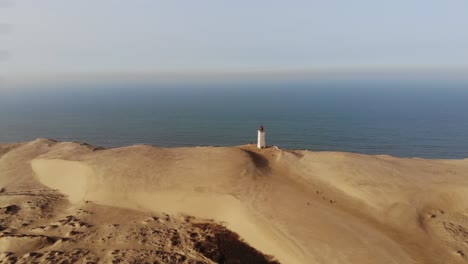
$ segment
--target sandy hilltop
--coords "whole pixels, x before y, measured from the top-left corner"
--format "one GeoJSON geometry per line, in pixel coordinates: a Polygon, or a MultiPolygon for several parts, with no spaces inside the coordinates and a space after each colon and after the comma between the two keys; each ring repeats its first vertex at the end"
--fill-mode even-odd
{"type": "Polygon", "coordinates": [[[398,158],[382,155],[375,156],[346,153],[281,150],[276,148],[258,149],[251,145],[224,147],[162,148],[142,145],[111,149],[98,148],[85,144],[39,139],[31,142],[0,145],[0,263],[184,263],[360,263],[468,263],[468,160],[428,160],[416,158],[398,158]]]}

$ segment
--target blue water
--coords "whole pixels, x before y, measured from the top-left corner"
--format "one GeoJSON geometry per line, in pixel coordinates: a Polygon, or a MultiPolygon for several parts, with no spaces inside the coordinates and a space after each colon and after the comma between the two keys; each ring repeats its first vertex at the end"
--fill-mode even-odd
{"type": "Polygon", "coordinates": [[[182,146],[227,146],[244,144],[256,141],[256,130],[261,123],[265,126],[268,144],[276,145],[282,148],[342,151],[372,154],[386,154],[403,157],[446,158],[468,158],[468,82],[456,81],[369,80],[341,80],[335,81],[228,83],[167,84],[157,83],[133,85],[128,84],[43,87],[21,91],[0,94],[0,142],[27,141],[42,137],[65,141],[77,141],[105,147],[116,147],[141,143],[167,147],[182,146]]]}

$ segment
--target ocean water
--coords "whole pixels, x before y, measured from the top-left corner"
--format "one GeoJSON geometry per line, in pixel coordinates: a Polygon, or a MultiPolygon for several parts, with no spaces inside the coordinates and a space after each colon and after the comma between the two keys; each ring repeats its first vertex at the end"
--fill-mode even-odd
{"type": "Polygon", "coordinates": [[[116,147],[137,144],[147,144],[168,147],[191,146],[230,146],[255,142],[258,125],[265,125],[268,145],[276,145],[282,148],[355,152],[369,154],[386,154],[403,157],[444,158],[468,158],[468,81],[370,80],[336,80],[334,81],[247,82],[168,83],[126,84],[46,85],[0,94],[0,142],[27,141],[42,137],[63,141],[77,141],[105,147],[116,147]]]}

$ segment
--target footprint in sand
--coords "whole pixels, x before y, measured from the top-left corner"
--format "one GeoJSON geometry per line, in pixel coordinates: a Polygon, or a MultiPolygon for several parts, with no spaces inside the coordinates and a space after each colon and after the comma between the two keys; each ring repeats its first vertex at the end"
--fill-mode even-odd
{"type": "Polygon", "coordinates": [[[461,250],[457,250],[455,253],[460,256],[463,257],[465,256],[465,253],[461,250]]]}
{"type": "Polygon", "coordinates": [[[432,219],[437,217],[445,213],[443,210],[431,210],[427,213],[427,217],[430,219],[432,219]]]}

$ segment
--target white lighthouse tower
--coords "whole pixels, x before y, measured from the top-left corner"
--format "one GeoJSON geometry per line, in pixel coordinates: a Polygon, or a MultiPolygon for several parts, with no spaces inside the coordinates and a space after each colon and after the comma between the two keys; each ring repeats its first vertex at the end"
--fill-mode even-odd
{"type": "Polygon", "coordinates": [[[266,144],[265,133],[263,125],[258,129],[258,134],[257,147],[260,149],[266,148],[266,144]]]}

